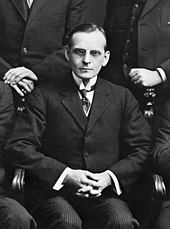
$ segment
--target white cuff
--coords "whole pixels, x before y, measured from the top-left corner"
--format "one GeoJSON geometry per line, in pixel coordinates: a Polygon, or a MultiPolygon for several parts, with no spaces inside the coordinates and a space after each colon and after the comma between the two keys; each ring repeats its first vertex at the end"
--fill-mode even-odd
{"type": "Polygon", "coordinates": [[[117,178],[114,173],[109,170],[106,170],[106,171],[111,177],[114,183],[115,187],[116,190],[115,190],[118,196],[119,195],[122,193],[119,183],[119,182],[117,178]]]}
{"type": "Polygon", "coordinates": [[[162,68],[157,68],[157,72],[158,70],[162,78],[163,82],[165,82],[167,78],[165,72],[162,68]]]}
{"type": "Polygon", "coordinates": [[[60,176],[58,180],[56,182],[53,187],[53,189],[58,191],[59,190],[63,187],[63,182],[65,178],[68,173],[68,172],[70,169],[71,168],[67,167],[60,176]]]}

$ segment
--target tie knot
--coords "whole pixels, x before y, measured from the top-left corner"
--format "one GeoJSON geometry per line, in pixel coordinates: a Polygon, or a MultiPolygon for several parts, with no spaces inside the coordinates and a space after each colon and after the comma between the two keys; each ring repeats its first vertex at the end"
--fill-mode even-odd
{"type": "Polygon", "coordinates": [[[79,91],[84,93],[85,95],[85,93],[93,91],[95,88],[96,84],[92,85],[90,88],[86,89],[87,88],[79,89],[81,88],[78,89],[79,91]]]}
{"type": "Polygon", "coordinates": [[[81,89],[83,90],[79,90],[83,98],[87,98],[86,97],[88,91],[85,89],[81,89]]]}

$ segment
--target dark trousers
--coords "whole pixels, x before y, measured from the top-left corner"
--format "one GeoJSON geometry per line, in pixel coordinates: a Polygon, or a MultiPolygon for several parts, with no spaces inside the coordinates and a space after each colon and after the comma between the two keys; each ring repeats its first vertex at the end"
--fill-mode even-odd
{"type": "Polygon", "coordinates": [[[139,228],[139,225],[136,219],[134,219],[126,203],[122,200],[116,197],[116,195],[111,197],[103,195],[97,198],[82,198],[72,195],[61,195],[57,196],[54,196],[42,202],[39,206],[34,212],[34,216],[38,224],[40,229],[80,229],[95,229],[93,228],[102,229],[128,229],[139,228]]]}
{"type": "Polygon", "coordinates": [[[3,196],[0,196],[0,229],[36,229],[37,227],[35,222],[31,215],[27,212],[25,208],[16,201],[14,199],[3,196]]]}
{"type": "Polygon", "coordinates": [[[156,227],[154,228],[159,229],[169,229],[170,227],[170,199],[169,197],[163,201],[159,214],[156,225],[156,227]]]}

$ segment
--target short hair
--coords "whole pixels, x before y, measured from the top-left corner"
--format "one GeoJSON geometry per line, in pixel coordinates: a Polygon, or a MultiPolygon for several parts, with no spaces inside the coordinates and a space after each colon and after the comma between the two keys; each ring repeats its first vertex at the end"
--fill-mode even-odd
{"type": "Polygon", "coordinates": [[[72,45],[72,38],[75,33],[82,32],[90,33],[94,31],[100,31],[103,35],[104,36],[106,41],[105,50],[107,50],[107,41],[106,34],[103,28],[93,23],[84,23],[80,24],[75,27],[67,34],[66,40],[66,44],[70,49],[72,45]]]}

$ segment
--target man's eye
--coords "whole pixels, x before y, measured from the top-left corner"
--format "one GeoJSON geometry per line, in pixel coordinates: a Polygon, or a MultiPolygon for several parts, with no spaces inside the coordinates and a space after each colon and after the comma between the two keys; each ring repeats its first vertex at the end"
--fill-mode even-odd
{"type": "Polygon", "coordinates": [[[99,56],[101,53],[98,51],[94,50],[90,52],[92,56],[99,56]]]}
{"type": "Polygon", "coordinates": [[[74,53],[80,56],[84,56],[86,52],[85,51],[80,49],[76,49],[75,51],[74,49],[74,53]]]}

